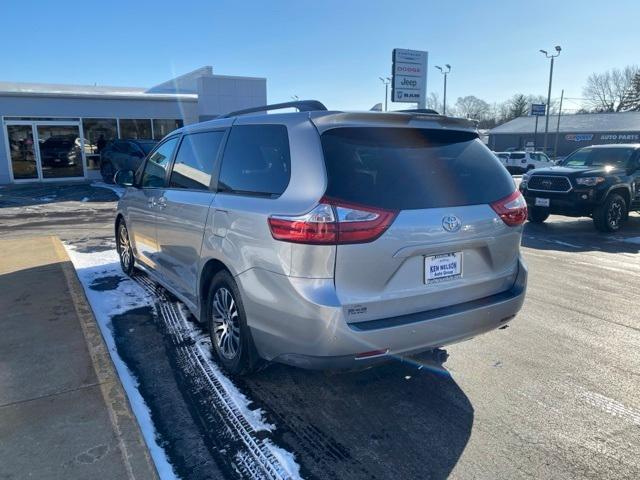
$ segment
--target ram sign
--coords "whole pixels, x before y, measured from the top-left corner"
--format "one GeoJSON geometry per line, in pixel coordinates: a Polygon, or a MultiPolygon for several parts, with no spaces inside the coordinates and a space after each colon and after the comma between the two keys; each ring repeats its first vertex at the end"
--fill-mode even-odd
{"type": "Polygon", "coordinates": [[[426,99],[427,67],[428,63],[428,52],[402,49],[394,49],[392,61],[392,101],[404,103],[418,103],[422,108],[426,99]]]}

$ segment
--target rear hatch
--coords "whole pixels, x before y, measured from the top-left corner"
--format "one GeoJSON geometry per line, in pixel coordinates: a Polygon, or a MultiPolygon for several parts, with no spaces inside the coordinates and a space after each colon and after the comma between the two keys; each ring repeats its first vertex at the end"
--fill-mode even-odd
{"type": "Polygon", "coordinates": [[[326,130],[321,136],[328,179],[327,197],[336,202],[381,212],[392,212],[395,216],[385,232],[373,241],[337,245],[335,269],[335,285],[348,322],[352,323],[413,313],[462,303],[508,290],[513,285],[517,272],[521,228],[507,225],[491,205],[507,198],[520,200],[512,179],[498,160],[478,139],[474,132],[439,129],[362,127],[343,127],[326,130]]]}
{"type": "Polygon", "coordinates": [[[517,167],[522,168],[526,166],[526,154],[524,153],[511,153],[508,160],[507,161],[506,165],[510,167],[517,167]]]}

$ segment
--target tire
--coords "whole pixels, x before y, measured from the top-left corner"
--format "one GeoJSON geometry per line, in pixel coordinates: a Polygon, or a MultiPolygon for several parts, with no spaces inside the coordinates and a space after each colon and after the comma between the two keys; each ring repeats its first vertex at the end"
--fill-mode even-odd
{"type": "Polygon", "coordinates": [[[618,194],[612,193],[606,198],[604,202],[595,209],[593,215],[594,226],[599,231],[607,233],[617,232],[621,229],[628,216],[628,210],[625,199],[618,194]]]}
{"type": "Polygon", "coordinates": [[[124,273],[129,276],[132,276],[135,266],[135,261],[128,231],[124,220],[120,220],[117,227],[116,241],[116,245],[121,267],[124,273]]]}
{"type": "Polygon", "coordinates": [[[251,333],[246,321],[246,315],[239,290],[233,278],[226,270],[217,273],[211,281],[207,297],[207,314],[210,336],[214,353],[225,370],[234,375],[246,375],[257,370],[260,365],[260,359],[255,348],[251,333]]]}
{"type": "Polygon", "coordinates": [[[100,167],[101,174],[105,183],[109,184],[113,184],[114,182],[114,178],[115,172],[113,166],[110,162],[103,162],[100,167]]]}
{"type": "Polygon", "coordinates": [[[528,220],[532,223],[541,224],[547,220],[550,214],[548,210],[549,209],[545,209],[533,207],[529,209],[528,216],[528,220]]]}

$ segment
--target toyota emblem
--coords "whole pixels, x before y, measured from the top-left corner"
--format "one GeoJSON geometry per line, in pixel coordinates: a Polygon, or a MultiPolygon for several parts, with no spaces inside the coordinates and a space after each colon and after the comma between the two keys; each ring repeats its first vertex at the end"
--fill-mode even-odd
{"type": "Polygon", "coordinates": [[[457,232],[461,227],[461,222],[459,218],[453,215],[448,215],[443,217],[442,222],[443,229],[449,232],[457,232]]]}

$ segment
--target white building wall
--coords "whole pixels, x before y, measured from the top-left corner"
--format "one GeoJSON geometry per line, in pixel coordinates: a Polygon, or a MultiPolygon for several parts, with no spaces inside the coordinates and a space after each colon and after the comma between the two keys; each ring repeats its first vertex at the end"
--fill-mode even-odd
{"type": "Polygon", "coordinates": [[[266,79],[262,78],[212,75],[208,77],[199,77],[198,82],[198,115],[201,120],[206,120],[222,114],[237,110],[259,106],[267,105],[267,98],[266,79]]]}

